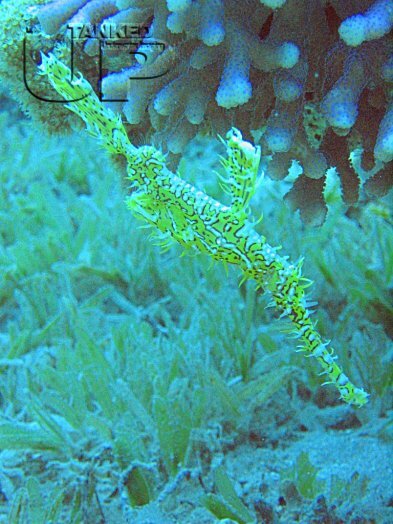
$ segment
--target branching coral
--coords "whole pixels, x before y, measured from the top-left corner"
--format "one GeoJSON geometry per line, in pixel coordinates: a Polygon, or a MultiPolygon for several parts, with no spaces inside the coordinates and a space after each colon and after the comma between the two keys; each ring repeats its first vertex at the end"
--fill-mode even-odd
{"type": "Polygon", "coordinates": [[[290,263],[285,256],[277,255],[278,248],[271,247],[254,229],[255,224],[250,217],[249,202],[256,189],[261,152],[259,147],[243,140],[240,132],[234,128],[229,132],[225,141],[227,156],[222,162],[228,177],[222,180],[231,198],[230,206],[224,205],[210,197],[168,170],[163,153],[152,146],[135,147],[130,143],[120,118],[102,104],[92,90],[91,85],[81,76],[72,82],[70,69],[52,55],[42,57],[41,73],[48,76],[50,83],[65,100],[76,100],[65,105],[83,119],[90,134],[99,140],[110,152],[123,155],[127,160],[130,195],[127,200],[127,205],[134,214],[162,232],[164,245],[173,239],[188,249],[208,254],[215,260],[237,265],[241,268],[244,280],[251,279],[256,281],[258,286],[271,293],[274,305],[283,317],[288,317],[293,327],[293,335],[301,340],[299,350],[316,359],[328,377],[327,383],[335,384],[343,401],[359,406],[366,404],[368,395],[364,390],[354,386],[337,362],[328,341],[323,340],[310,316],[312,304],[308,303],[304,289],[310,284],[301,274],[302,260],[295,264],[290,263]]]}
{"type": "MultiPolygon", "coordinates": [[[[174,153],[179,153],[199,130],[222,133],[235,124],[247,138],[260,141],[263,153],[274,155],[266,172],[277,179],[285,177],[292,160],[296,159],[303,165],[303,174],[286,197],[292,206],[300,209],[304,220],[317,224],[322,222],[326,214],[323,192],[326,168],[330,165],[336,166],[341,177],[344,198],[348,204],[357,202],[363,181],[367,193],[381,195],[392,186],[391,163],[393,154],[391,117],[393,45],[389,34],[393,24],[393,4],[391,0],[251,0],[240,2],[232,0],[56,0],[49,2],[42,0],[23,0],[23,5],[34,4],[33,8],[24,12],[20,9],[19,17],[31,26],[35,38],[30,45],[36,50],[38,37],[44,50],[55,48],[59,56],[64,59],[64,45],[59,45],[66,37],[66,25],[95,24],[122,24],[141,25],[143,29],[133,57],[120,44],[126,40],[117,38],[103,50],[104,77],[102,83],[102,91],[111,109],[123,112],[127,131],[135,143],[139,136],[147,137],[174,153]],[[350,152],[362,147],[362,166],[368,173],[360,178],[349,160],[350,152]]],[[[97,80],[98,44],[88,31],[75,47],[75,64],[94,85],[97,80]]],[[[14,91],[28,105],[15,69],[15,51],[7,47],[2,69],[13,79],[14,91]]],[[[58,127],[48,104],[39,106],[30,100],[30,111],[50,120],[50,127],[58,127]]],[[[15,18],[15,0],[5,0],[0,8],[3,24],[8,27],[10,14],[15,18]]],[[[13,19],[13,44],[20,60],[22,36],[13,19]]],[[[38,92],[46,92],[44,87],[31,78],[38,92]]],[[[0,39],[3,43],[8,38],[6,33],[0,39]]]]}

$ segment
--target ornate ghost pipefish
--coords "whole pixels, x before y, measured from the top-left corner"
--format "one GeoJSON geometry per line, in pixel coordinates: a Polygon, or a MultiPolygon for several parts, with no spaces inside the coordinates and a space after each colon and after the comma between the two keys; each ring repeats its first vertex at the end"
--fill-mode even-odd
{"type": "Polygon", "coordinates": [[[295,264],[277,253],[278,249],[269,245],[254,229],[255,223],[250,216],[249,202],[258,184],[258,170],[261,154],[260,148],[242,139],[241,133],[236,129],[229,130],[225,142],[227,157],[221,161],[228,176],[222,179],[224,188],[231,198],[231,205],[225,205],[209,196],[170,171],[166,166],[164,154],[152,146],[135,147],[130,142],[120,118],[102,104],[87,81],[80,75],[71,82],[71,70],[51,53],[48,57],[43,54],[39,72],[47,76],[54,89],[67,100],[66,107],[80,116],[86,124],[87,131],[112,153],[123,155],[127,161],[127,178],[130,182],[130,194],[127,198],[127,206],[135,216],[146,221],[164,234],[163,240],[164,244],[173,239],[183,246],[209,255],[215,260],[238,265],[243,273],[243,280],[252,279],[257,282],[257,286],[271,293],[272,303],[283,317],[288,317],[293,327],[293,333],[301,342],[298,350],[317,360],[328,378],[325,384],[333,384],[339,390],[341,400],[360,407],[365,404],[369,395],[361,388],[356,387],[344,373],[328,341],[323,340],[310,316],[310,306],[307,302],[305,289],[312,283],[301,275],[302,259],[295,264]]]}

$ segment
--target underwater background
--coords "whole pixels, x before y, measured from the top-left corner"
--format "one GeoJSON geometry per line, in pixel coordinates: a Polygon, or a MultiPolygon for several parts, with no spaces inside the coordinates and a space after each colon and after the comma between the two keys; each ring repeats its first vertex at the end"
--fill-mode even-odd
{"type": "MultiPolygon", "coordinates": [[[[104,151],[98,142],[79,129],[68,129],[66,134],[45,130],[40,122],[22,113],[16,87],[4,74],[0,99],[0,522],[7,524],[103,523],[167,524],[253,523],[386,524],[393,522],[392,402],[393,359],[393,193],[387,189],[371,196],[359,188],[359,203],[346,200],[339,171],[329,168],[323,184],[324,223],[314,228],[285,199],[303,173],[299,162],[294,161],[287,175],[276,181],[265,175],[251,201],[252,215],[263,217],[255,229],[293,261],[304,257],[303,274],[314,282],[309,293],[318,306],[313,317],[323,338],[332,339],[345,373],[371,396],[361,409],[344,403],[333,385],[324,385],[315,361],[299,352],[288,321],[269,306],[270,297],[249,280],[239,286],[239,270],[211,260],[206,254],[188,254],[177,244],[163,247],[125,205],[129,182],[124,179],[124,162],[104,151]]],[[[221,202],[229,202],[218,175],[225,175],[220,159],[226,149],[210,130],[189,138],[175,157],[168,156],[168,164],[182,177],[221,202]]],[[[156,145],[158,140],[146,132],[137,139],[156,145]]],[[[392,178],[391,162],[381,170],[385,181],[392,178]]],[[[58,115],[69,114],[58,103],[58,115]]]]}
{"type": "MultiPolygon", "coordinates": [[[[371,393],[369,404],[357,410],[341,402],[332,387],[321,387],[314,364],[293,351],[295,342],[281,333],[285,327],[266,306],[268,300],[250,281],[239,288],[237,272],[212,263],[203,256],[179,258],[180,247],[161,253],[125,207],[120,175],[94,141],[81,133],[63,138],[43,137],[6,97],[1,99],[1,327],[0,520],[5,523],[90,522],[184,523],[230,522],[392,522],[392,436],[391,397],[393,240],[390,196],[367,205],[350,218],[342,213],[340,195],[332,182],[329,219],[321,229],[306,228],[281,200],[286,184],[263,180],[254,205],[265,213],[260,228],[293,257],[305,255],[305,273],[315,280],[312,297],[318,300],[319,330],[333,337],[347,372],[371,393]]],[[[220,195],[215,177],[208,177],[216,162],[217,142],[202,137],[190,145],[179,166],[185,174],[220,195]]]]}

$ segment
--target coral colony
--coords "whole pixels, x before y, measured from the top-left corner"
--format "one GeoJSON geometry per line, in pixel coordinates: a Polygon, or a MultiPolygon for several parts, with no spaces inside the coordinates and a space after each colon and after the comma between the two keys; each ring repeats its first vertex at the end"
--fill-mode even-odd
{"type": "MultiPolygon", "coordinates": [[[[3,62],[0,67],[14,86],[13,91],[32,116],[44,122],[53,130],[60,128],[54,104],[35,103],[22,87],[20,73],[14,62],[20,60],[24,36],[20,29],[21,21],[30,29],[27,45],[31,69],[39,62],[39,51],[54,51],[59,58],[69,63],[69,46],[72,38],[74,64],[101,94],[110,109],[122,114],[127,132],[133,143],[152,142],[160,145],[162,150],[178,154],[199,131],[224,134],[234,125],[241,130],[245,139],[260,144],[264,158],[272,157],[265,172],[277,180],[285,177],[294,158],[302,165],[303,173],[295,181],[286,198],[293,209],[300,209],[303,221],[316,225],[323,223],[327,209],[323,198],[327,167],[335,166],[340,177],[344,201],[348,204],[387,193],[392,185],[393,133],[392,83],[393,79],[393,0],[246,0],[56,0],[50,3],[43,0],[4,0],[0,10],[3,25],[8,31],[2,36],[3,62]],[[353,151],[361,153],[360,162],[353,164],[353,151]]],[[[27,71],[28,81],[33,91],[39,95],[47,92],[47,87],[27,71]]]]}

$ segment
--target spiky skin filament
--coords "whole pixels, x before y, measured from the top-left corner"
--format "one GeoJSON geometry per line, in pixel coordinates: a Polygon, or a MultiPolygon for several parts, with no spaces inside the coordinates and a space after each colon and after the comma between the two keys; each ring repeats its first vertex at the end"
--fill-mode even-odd
{"type": "Polygon", "coordinates": [[[292,265],[285,257],[278,255],[277,248],[272,247],[253,229],[254,223],[250,220],[248,205],[257,183],[257,175],[260,158],[260,149],[243,140],[239,130],[233,129],[228,133],[225,142],[228,157],[221,161],[229,177],[224,182],[226,191],[231,195],[231,204],[227,206],[210,197],[168,170],[165,163],[165,156],[152,146],[134,147],[129,141],[119,116],[103,106],[94,93],[89,83],[81,77],[71,83],[70,69],[52,56],[44,56],[40,68],[42,74],[46,74],[56,91],[67,99],[81,99],[65,105],[83,119],[90,134],[99,139],[110,152],[124,155],[127,160],[130,185],[130,195],[127,199],[127,205],[137,217],[142,218],[165,234],[185,247],[209,254],[213,259],[240,266],[245,279],[254,279],[258,286],[271,293],[274,305],[282,316],[287,316],[293,324],[293,332],[301,341],[300,351],[316,358],[328,378],[327,382],[335,385],[344,401],[360,407],[366,403],[368,395],[364,390],[355,386],[344,373],[327,342],[322,339],[310,317],[310,312],[307,306],[305,290],[309,282],[301,276],[302,261],[292,265]]]}

